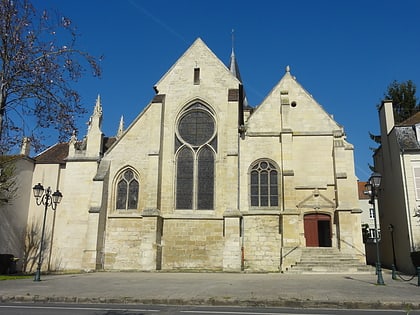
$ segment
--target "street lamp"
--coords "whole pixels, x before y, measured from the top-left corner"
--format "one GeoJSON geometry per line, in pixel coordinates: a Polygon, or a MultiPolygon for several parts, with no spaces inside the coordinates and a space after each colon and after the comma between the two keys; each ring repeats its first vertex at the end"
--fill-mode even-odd
{"type": "Polygon", "coordinates": [[[38,266],[36,271],[34,281],[41,281],[40,277],[41,273],[42,256],[44,237],[46,219],[47,211],[48,207],[50,206],[52,210],[56,210],[58,204],[60,203],[63,196],[59,190],[53,193],[49,186],[44,192],[44,187],[39,183],[33,187],[33,194],[36,199],[36,203],[39,207],[41,204],[45,206],[44,211],[43,223],[41,236],[41,240],[39,250],[38,266]]]}
{"type": "Polygon", "coordinates": [[[376,264],[377,284],[380,285],[384,285],[384,281],[382,276],[382,272],[380,258],[379,240],[379,236],[377,224],[377,219],[375,203],[375,198],[377,195],[377,191],[381,183],[382,177],[380,173],[374,172],[369,179],[368,183],[365,185],[365,189],[366,193],[370,196],[370,201],[368,202],[372,205],[374,218],[375,234],[376,252],[377,256],[376,260],[376,264]]]}

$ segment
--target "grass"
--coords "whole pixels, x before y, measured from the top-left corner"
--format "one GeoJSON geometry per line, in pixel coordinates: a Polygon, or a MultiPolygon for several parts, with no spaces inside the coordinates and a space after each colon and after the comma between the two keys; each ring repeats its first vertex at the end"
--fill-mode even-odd
{"type": "Polygon", "coordinates": [[[6,280],[10,280],[25,279],[31,278],[34,276],[30,275],[0,275],[0,281],[6,280]]]}

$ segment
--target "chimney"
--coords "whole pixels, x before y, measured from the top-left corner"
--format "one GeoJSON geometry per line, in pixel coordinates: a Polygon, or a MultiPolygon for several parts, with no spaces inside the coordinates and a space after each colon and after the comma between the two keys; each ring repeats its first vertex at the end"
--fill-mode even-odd
{"type": "Polygon", "coordinates": [[[393,108],[392,100],[384,100],[381,105],[379,109],[381,135],[384,136],[388,135],[393,128],[395,123],[394,119],[393,108]]]}
{"type": "Polygon", "coordinates": [[[20,154],[25,156],[29,156],[30,152],[30,138],[26,137],[24,137],[22,141],[22,144],[20,154]]]}

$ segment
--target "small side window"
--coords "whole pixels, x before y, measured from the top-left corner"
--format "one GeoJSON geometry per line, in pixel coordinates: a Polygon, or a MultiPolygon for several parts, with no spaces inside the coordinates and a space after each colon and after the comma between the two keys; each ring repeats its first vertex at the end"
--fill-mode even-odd
{"type": "Polygon", "coordinates": [[[195,85],[199,85],[200,83],[200,68],[194,68],[194,83],[195,85]]]}

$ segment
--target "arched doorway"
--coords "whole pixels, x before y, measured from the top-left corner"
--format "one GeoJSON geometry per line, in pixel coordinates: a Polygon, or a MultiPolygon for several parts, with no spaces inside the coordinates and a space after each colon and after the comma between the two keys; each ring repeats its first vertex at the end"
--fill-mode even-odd
{"type": "Polygon", "coordinates": [[[326,214],[308,214],[304,216],[304,231],[306,242],[306,247],[331,247],[331,217],[326,214]]]}

